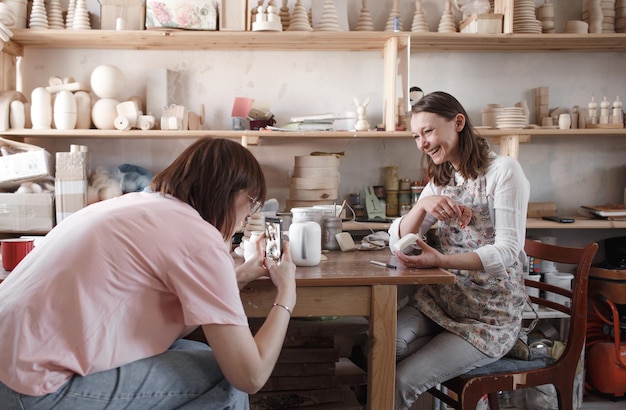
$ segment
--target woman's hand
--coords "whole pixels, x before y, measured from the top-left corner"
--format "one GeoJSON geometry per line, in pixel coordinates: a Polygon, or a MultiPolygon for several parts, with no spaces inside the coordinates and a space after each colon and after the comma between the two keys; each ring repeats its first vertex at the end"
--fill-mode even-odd
{"type": "Polygon", "coordinates": [[[295,306],[296,300],[296,294],[295,277],[296,265],[292,262],[289,248],[289,244],[287,240],[283,240],[283,253],[280,264],[276,264],[276,262],[270,258],[265,258],[264,263],[266,268],[273,283],[276,287],[278,291],[277,300],[281,303],[286,304],[291,310],[295,306]]]}
{"type": "Polygon", "coordinates": [[[236,268],[236,275],[239,289],[241,289],[250,282],[257,279],[262,276],[266,276],[268,273],[264,264],[264,253],[265,233],[261,234],[255,242],[256,250],[254,256],[245,261],[243,264],[236,268]]]}
{"type": "Polygon", "coordinates": [[[407,255],[400,251],[396,251],[395,254],[398,260],[405,266],[409,268],[426,268],[441,267],[441,260],[443,255],[424,241],[418,238],[416,242],[423,252],[419,255],[407,255]]]}
{"type": "Polygon", "coordinates": [[[462,213],[461,207],[450,197],[442,195],[433,195],[425,198],[419,202],[420,205],[425,211],[441,221],[446,221],[460,217],[462,213]]]}

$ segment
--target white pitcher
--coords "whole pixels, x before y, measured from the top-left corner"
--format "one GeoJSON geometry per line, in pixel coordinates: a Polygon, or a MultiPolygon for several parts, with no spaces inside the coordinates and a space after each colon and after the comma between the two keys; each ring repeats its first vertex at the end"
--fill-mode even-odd
{"type": "Polygon", "coordinates": [[[312,221],[301,221],[292,223],[289,228],[289,244],[292,261],[298,266],[315,266],[319,264],[321,259],[321,229],[319,223],[312,221]]]}

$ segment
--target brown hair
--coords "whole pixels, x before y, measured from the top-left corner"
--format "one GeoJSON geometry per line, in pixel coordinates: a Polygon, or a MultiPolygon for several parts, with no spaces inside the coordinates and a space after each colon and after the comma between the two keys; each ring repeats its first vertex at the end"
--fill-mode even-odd
{"type": "Polygon", "coordinates": [[[260,165],[250,151],[234,141],[207,137],[198,140],[188,147],[166,168],[153,178],[150,187],[153,191],[168,194],[181,200],[196,209],[202,218],[217,228],[222,234],[225,241],[229,241],[236,228],[236,209],[234,205],[236,195],[241,189],[259,202],[265,202],[266,186],[264,175],[260,165]]]}
{"type": "MultiPolygon", "coordinates": [[[[443,117],[450,121],[459,113],[465,117],[465,126],[459,133],[459,151],[462,161],[458,171],[464,178],[474,179],[485,173],[489,162],[489,144],[485,139],[477,135],[464,108],[456,98],[445,92],[437,91],[423,96],[412,108],[412,114],[423,112],[429,112],[443,117]]],[[[422,155],[422,164],[425,174],[438,186],[448,185],[453,179],[455,171],[450,161],[437,166],[428,155],[422,155]]]]}

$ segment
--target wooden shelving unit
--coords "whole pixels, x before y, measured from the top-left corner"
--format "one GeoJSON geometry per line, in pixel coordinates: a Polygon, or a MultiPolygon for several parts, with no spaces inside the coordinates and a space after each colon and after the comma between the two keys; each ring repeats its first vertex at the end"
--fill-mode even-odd
{"type": "MultiPolygon", "coordinates": [[[[25,48],[158,50],[194,50],[217,51],[221,50],[254,51],[322,51],[383,52],[386,66],[390,66],[387,60],[395,61],[398,52],[409,47],[411,52],[443,52],[447,51],[490,52],[615,52],[626,51],[626,34],[508,34],[492,35],[457,33],[359,32],[219,32],[173,30],[144,30],[138,31],[86,30],[79,33],[71,30],[43,30],[15,29],[12,41],[4,45],[3,54],[11,56],[22,56],[25,48]]],[[[109,138],[132,139],[194,139],[204,136],[218,136],[228,138],[242,138],[243,143],[254,144],[261,138],[313,138],[317,139],[386,138],[410,138],[410,133],[390,131],[378,132],[300,132],[209,130],[193,131],[113,131],[92,129],[64,131],[9,130],[2,135],[13,138],[109,138]]],[[[501,147],[501,153],[517,157],[520,143],[528,142],[534,137],[566,138],[580,136],[609,136],[624,137],[626,133],[625,129],[581,129],[561,130],[537,128],[515,130],[481,129],[478,133],[501,147]]],[[[395,93],[388,91],[387,100],[395,100],[395,93]]],[[[395,83],[385,85],[387,90],[395,90],[395,83]]],[[[395,117],[391,112],[384,115],[387,119],[395,117]]],[[[13,68],[4,62],[5,68],[13,68]]]]}

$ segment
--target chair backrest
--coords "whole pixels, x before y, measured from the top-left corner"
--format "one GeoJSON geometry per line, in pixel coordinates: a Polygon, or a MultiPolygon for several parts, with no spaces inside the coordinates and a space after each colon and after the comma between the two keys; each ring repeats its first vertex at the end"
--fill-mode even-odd
{"type": "Polygon", "coordinates": [[[560,311],[570,316],[570,322],[566,347],[559,360],[564,360],[570,356],[572,351],[576,355],[570,359],[575,367],[577,363],[584,345],[587,323],[587,308],[588,278],[591,264],[598,249],[597,243],[589,243],[583,248],[567,247],[543,243],[526,238],[525,251],[527,255],[538,259],[576,266],[576,268],[572,282],[571,290],[546,283],[525,279],[526,286],[557,294],[566,297],[562,299],[563,303],[543,297],[530,296],[531,302],[560,311]]]}

